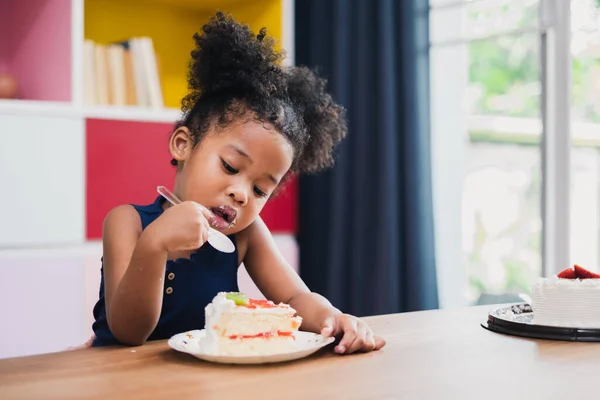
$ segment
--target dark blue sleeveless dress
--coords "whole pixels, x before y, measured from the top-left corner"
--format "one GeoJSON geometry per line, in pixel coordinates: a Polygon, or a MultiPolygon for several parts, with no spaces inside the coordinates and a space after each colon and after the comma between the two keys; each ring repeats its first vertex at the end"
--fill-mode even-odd
{"type": "MultiPolygon", "coordinates": [[[[176,334],[195,329],[203,329],[205,320],[204,309],[219,291],[238,291],[238,254],[237,249],[232,253],[222,253],[206,243],[197,251],[191,254],[190,259],[179,259],[167,262],[164,283],[163,301],[161,313],[158,323],[148,340],[156,340],[167,339],[176,334]]],[[[104,292],[103,266],[101,270],[102,275],[99,293],[99,299],[93,310],[95,321],[92,326],[96,337],[92,344],[94,347],[119,344],[118,340],[113,336],[107,322],[104,292]]],[[[160,195],[153,204],[142,206],[133,205],[141,217],[142,230],[162,214],[164,200],[160,195]]],[[[235,235],[228,236],[235,244],[235,235]]]]}

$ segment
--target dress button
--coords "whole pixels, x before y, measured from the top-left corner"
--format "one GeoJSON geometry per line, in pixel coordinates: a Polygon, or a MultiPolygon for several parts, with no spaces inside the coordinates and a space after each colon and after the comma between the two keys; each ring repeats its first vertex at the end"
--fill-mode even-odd
{"type": "Polygon", "coordinates": [[[165,291],[166,293],[167,294],[171,294],[173,292],[173,288],[172,287],[168,287],[168,289],[167,287],[165,291]]]}
{"type": "Polygon", "coordinates": [[[169,281],[170,280],[173,280],[175,276],[176,275],[172,272],[170,273],[169,273],[167,277],[169,281]]]}

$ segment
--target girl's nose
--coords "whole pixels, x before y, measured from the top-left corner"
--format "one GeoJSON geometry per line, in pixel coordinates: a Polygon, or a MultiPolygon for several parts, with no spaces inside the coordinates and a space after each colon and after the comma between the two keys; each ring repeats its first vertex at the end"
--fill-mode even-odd
{"type": "Polygon", "coordinates": [[[248,196],[246,191],[240,187],[231,187],[229,193],[229,197],[233,198],[235,202],[241,205],[241,206],[245,206],[247,204],[248,200],[248,196]]]}

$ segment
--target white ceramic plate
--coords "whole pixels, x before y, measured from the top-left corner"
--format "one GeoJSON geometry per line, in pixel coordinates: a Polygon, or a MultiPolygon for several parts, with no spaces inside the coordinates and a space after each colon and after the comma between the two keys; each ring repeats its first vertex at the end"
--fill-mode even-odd
{"type": "Polygon", "coordinates": [[[300,331],[295,334],[299,349],[291,352],[260,356],[237,356],[213,354],[209,354],[202,352],[199,343],[204,337],[206,332],[202,329],[182,333],[175,335],[168,340],[169,346],[174,350],[189,354],[206,361],[229,364],[256,364],[273,363],[290,361],[306,357],[316,352],[334,341],[333,337],[324,337],[318,334],[300,331]]]}

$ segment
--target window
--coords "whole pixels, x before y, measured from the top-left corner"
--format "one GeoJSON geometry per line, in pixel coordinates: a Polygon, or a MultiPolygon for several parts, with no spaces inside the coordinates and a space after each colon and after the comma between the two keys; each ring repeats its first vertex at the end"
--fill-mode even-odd
{"type": "Polygon", "coordinates": [[[570,40],[572,71],[571,108],[572,127],[571,190],[571,218],[570,257],[572,263],[578,263],[592,270],[599,271],[600,215],[600,93],[600,0],[571,0],[571,36],[570,40]]]}
{"type": "MultiPolygon", "coordinates": [[[[600,89],[593,92],[591,80],[600,85],[600,69],[591,49],[578,63],[587,67],[585,74],[576,74],[577,57],[573,58],[573,75],[568,65],[571,43],[568,29],[570,13],[568,0],[430,0],[432,158],[433,162],[434,204],[439,289],[441,307],[489,302],[485,296],[495,296],[492,301],[514,301],[519,294],[529,294],[531,284],[539,277],[567,267],[572,255],[577,254],[581,264],[592,269],[596,266],[599,235],[598,200],[600,155],[590,141],[581,144],[570,158],[569,134],[571,122],[567,108],[573,78],[573,119],[580,112],[590,120],[600,108],[594,105],[600,89]]],[[[574,22],[577,7],[588,7],[587,43],[592,43],[597,34],[597,12],[593,0],[572,0],[574,22]]]]}

